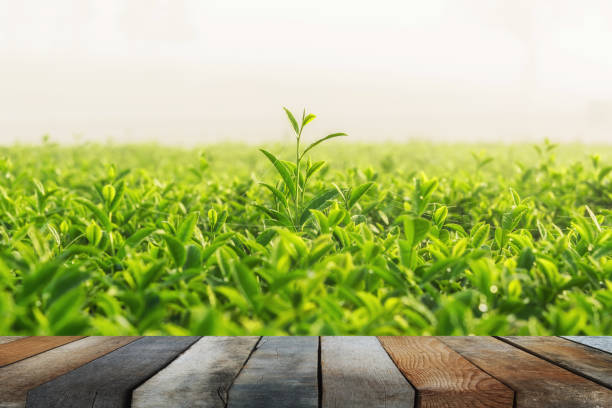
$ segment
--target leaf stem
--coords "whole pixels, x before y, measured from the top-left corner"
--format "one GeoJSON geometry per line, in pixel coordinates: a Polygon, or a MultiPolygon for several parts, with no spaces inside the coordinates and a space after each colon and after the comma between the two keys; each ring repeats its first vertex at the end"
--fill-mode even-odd
{"type": "Polygon", "coordinates": [[[300,179],[300,166],[301,158],[299,152],[301,133],[301,128],[300,131],[297,135],[296,152],[296,171],[295,194],[295,222],[294,222],[296,230],[298,230],[300,214],[299,209],[299,193],[300,185],[299,187],[300,179]]]}

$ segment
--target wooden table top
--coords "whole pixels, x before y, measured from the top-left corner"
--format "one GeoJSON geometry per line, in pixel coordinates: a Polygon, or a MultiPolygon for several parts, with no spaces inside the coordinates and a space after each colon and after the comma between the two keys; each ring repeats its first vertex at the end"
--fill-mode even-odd
{"type": "Polygon", "coordinates": [[[340,407],[369,408],[421,407],[434,408],[525,408],[611,408],[612,402],[612,337],[282,337],[21,337],[0,337],[0,408],[33,407],[141,407],[250,407],[340,407]]]}

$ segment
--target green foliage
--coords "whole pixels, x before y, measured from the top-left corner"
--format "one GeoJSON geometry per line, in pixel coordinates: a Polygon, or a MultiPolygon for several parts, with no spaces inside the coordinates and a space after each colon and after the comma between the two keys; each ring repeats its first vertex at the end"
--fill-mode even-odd
{"type": "MultiPolygon", "coordinates": [[[[260,183],[273,194],[276,200],[276,208],[258,207],[271,218],[274,224],[292,228],[295,231],[301,231],[304,224],[310,218],[312,210],[321,210],[327,202],[336,196],[333,190],[322,191],[304,206],[304,198],[307,183],[314,173],[326,164],[322,161],[314,163],[308,160],[305,171],[301,172],[301,163],[306,153],[316,146],[330,139],[347,135],[343,133],[335,133],[324,137],[312,143],[304,150],[300,152],[300,144],[304,127],[317,117],[312,114],[307,114],[304,109],[300,126],[294,116],[287,108],[283,108],[295,132],[296,150],[294,163],[284,162],[278,159],[271,153],[263,149],[259,149],[272,164],[282,179],[284,186],[279,188],[265,183],[260,183]],[[289,204],[292,201],[294,205],[292,209],[289,204]]],[[[370,186],[367,186],[360,186],[359,196],[353,198],[353,205],[370,186]]]]}
{"type": "MultiPolygon", "coordinates": [[[[492,146],[472,155],[473,146],[344,144],[341,149],[315,141],[305,147],[277,145],[266,148],[263,155],[254,148],[238,145],[216,145],[193,151],[146,145],[62,147],[49,142],[41,146],[13,146],[0,149],[0,334],[122,334],[243,334],[366,334],[370,335],[547,334],[612,335],[612,149],[589,147],[596,155],[580,146],[492,146]],[[303,156],[315,146],[319,162],[303,156]]],[[[303,114],[299,122],[286,111],[297,142],[314,115],[303,114]]]]}

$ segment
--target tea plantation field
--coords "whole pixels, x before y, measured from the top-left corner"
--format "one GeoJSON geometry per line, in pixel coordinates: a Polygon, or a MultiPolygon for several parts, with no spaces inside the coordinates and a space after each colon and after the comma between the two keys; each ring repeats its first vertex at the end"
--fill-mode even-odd
{"type": "Polygon", "coordinates": [[[53,145],[0,147],[0,335],[37,334],[151,334],[310,335],[337,334],[401,335],[519,334],[612,335],[612,147],[570,145],[439,145],[419,143],[363,145],[337,139],[306,153],[296,180],[295,145],[265,145],[268,156],[252,145],[214,145],[191,150],[150,145],[53,145]]]}

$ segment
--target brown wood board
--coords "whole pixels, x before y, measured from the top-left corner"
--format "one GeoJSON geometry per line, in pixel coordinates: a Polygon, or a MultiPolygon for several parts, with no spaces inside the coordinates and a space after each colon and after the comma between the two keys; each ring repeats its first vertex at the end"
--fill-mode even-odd
{"type": "Polygon", "coordinates": [[[43,352],[83,338],[85,336],[32,336],[19,339],[0,345],[0,367],[8,365],[43,352]]]}
{"type": "Polygon", "coordinates": [[[520,336],[510,336],[501,338],[513,345],[562,367],[577,374],[590,379],[612,389],[612,354],[607,353],[593,348],[558,337],[520,336]]]}
{"type": "Polygon", "coordinates": [[[139,339],[108,354],[29,391],[27,397],[26,407],[45,408],[53,407],[72,408],[88,407],[93,408],[126,408],[130,406],[132,390],[161,370],[199,339],[198,337],[167,337],[147,337],[139,339]]]}
{"type": "Polygon", "coordinates": [[[491,337],[475,337],[445,337],[440,339],[446,344],[485,371],[514,389],[516,396],[517,408],[537,407],[542,408],[601,408],[612,407],[612,391],[587,379],[502,341],[491,337]]]}
{"type": "Polygon", "coordinates": [[[253,353],[229,390],[228,401],[228,408],[261,408],[265,407],[286,408],[318,408],[318,355],[319,339],[315,337],[263,337],[253,353]]]}
{"type": "Polygon", "coordinates": [[[139,338],[137,337],[109,337],[94,336],[81,339],[47,351],[27,359],[0,368],[0,408],[23,408],[26,403],[26,396],[28,391],[44,383],[52,380],[104,355],[139,338]]]}
{"type": "Polygon", "coordinates": [[[401,371],[416,389],[417,393],[417,407],[426,408],[450,407],[491,408],[511,408],[513,404],[513,391],[472,364],[434,337],[385,337],[379,337],[382,344],[401,371]]]}
{"type": "Polygon", "coordinates": [[[592,347],[608,353],[612,353],[612,336],[563,336],[565,339],[592,347]]]}
{"type": "Polygon", "coordinates": [[[20,339],[27,337],[28,336],[0,336],[0,345],[4,344],[20,339]]]}
{"type": "Polygon", "coordinates": [[[331,408],[349,407],[356,408],[390,408],[413,407],[415,402],[415,391],[389,357],[379,342],[376,337],[330,337],[326,336],[321,339],[322,408],[331,408]]]}

